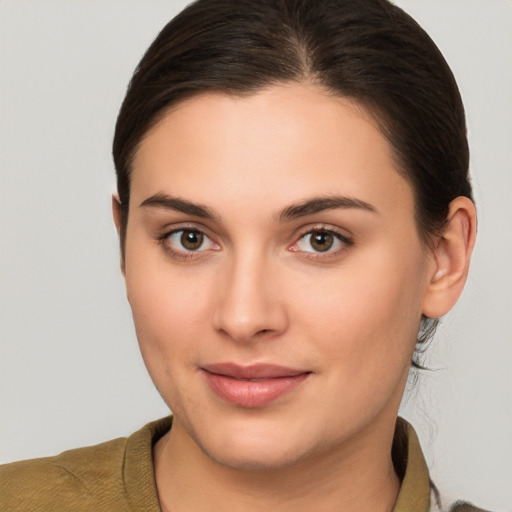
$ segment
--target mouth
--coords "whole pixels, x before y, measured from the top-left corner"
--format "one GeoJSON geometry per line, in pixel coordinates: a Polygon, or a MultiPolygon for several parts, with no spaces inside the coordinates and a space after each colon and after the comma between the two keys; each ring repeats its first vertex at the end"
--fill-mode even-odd
{"type": "Polygon", "coordinates": [[[224,401],[237,406],[248,408],[262,407],[293,391],[307,379],[313,372],[304,370],[269,364],[259,364],[247,366],[238,365],[234,363],[222,363],[204,366],[200,369],[212,391],[224,401]]]}

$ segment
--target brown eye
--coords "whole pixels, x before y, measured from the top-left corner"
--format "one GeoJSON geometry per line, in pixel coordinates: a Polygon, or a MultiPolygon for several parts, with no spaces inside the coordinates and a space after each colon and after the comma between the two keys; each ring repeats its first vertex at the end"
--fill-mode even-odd
{"type": "Polygon", "coordinates": [[[322,231],[318,231],[310,233],[310,238],[309,242],[311,246],[315,251],[322,252],[329,251],[327,250],[331,249],[334,243],[334,236],[330,233],[322,231]]]}
{"type": "Polygon", "coordinates": [[[304,253],[321,254],[323,253],[331,255],[337,254],[339,251],[352,245],[352,241],[344,235],[333,230],[318,228],[319,229],[314,229],[302,235],[298,241],[291,247],[291,250],[304,253]]]}
{"type": "Polygon", "coordinates": [[[203,233],[197,231],[187,230],[182,230],[181,233],[180,242],[183,248],[189,251],[193,251],[198,250],[202,246],[204,241],[204,237],[203,233]]]}
{"type": "Polygon", "coordinates": [[[164,250],[173,257],[177,259],[187,259],[205,256],[214,251],[219,251],[221,248],[206,234],[202,230],[193,228],[181,228],[164,235],[159,239],[159,243],[163,246],[164,250]]]}

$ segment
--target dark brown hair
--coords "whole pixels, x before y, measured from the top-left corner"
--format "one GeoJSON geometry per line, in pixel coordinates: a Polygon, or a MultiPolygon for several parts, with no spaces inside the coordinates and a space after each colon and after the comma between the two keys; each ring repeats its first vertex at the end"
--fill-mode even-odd
{"type": "MultiPolygon", "coordinates": [[[[401,9],[385,0],[198,0],[190,5],[166,25],[144,55],[133,76],[117,120],[113,148],[121,210],[121,250],[124,250],[129,205],[131,165],[139,144],[147,133],[170,108],[182,100],[203,92],[214,91],[235,95],[247,95],[274,84],[289,82],[307,82],[317,84],[332,94],[356,100],[371,114],[393,149],[399,171],[411,184],[415,193],[416,220],[419,233],[425,241],[440,230],[446,220],[450,202],[458,196],[472,197],[468,174],[469,157],[463,104],[452,72],[435,44],[420,26],[401,9]]],[[[426,341],[435,328],[436,320],[424,319],[418,342],[426,341]]]]}

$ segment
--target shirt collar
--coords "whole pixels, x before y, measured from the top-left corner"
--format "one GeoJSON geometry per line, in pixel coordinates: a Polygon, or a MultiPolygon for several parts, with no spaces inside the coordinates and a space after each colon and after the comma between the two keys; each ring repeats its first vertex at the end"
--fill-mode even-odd
{"type": "Polygon", "coordinates": [[[392,512],[429,512],[430,508],[430,499],[431,489],[428,469],[421,449],[417,435],[412,425],[402,418],[398,417],[395,429],[395,433],[393,443],[393,460],[398,473],[401,467],[403,476],[402,482],[398,497],[392,512]]]}
{"type": "MultiPolygon", "coordinates": [[[[412,425],[399,416],[396,423],[392,453],[395,468],[402,481],[397,500],[391,512],[429,512],[431,502],[430,498],[431,490],[428,469],[419,442],[417,435],[412,425]]],[[[133,510],[160,510],[157,495],[153,472],[152,447],[156,440],[171,428],[172,417],[168,417],[149,424],[131,436],[128,440],[123,467],[123,478],[133,510]],[[148,486],[148,480],[153,484],[148,486]]]]}

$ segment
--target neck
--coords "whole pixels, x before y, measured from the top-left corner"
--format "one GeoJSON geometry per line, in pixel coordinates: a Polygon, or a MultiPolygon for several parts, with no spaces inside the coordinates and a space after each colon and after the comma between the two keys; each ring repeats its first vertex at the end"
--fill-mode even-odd
{"type": "Polygon", "coordinates": [[[175,421],[170,434],[159,440],[154,449],[155,472],[158,494],[163,512],[201,512],[224,509],[227,503],[237,503],[236,510],[246,512],[269,510],[280,512],[314,510],[320,512],[340,511],[379,512],[391,511],[398,495],[400,483],[393,467],[391,452],[394,424],[383,434],[382,427],[359,433],[356,439],[350,440],[350,446],[338,447],[325,453],[308,457],[289,466],[263,470],[242,470],[225,466],[212,459],[202,451],[180,423],[175,421]]]}

